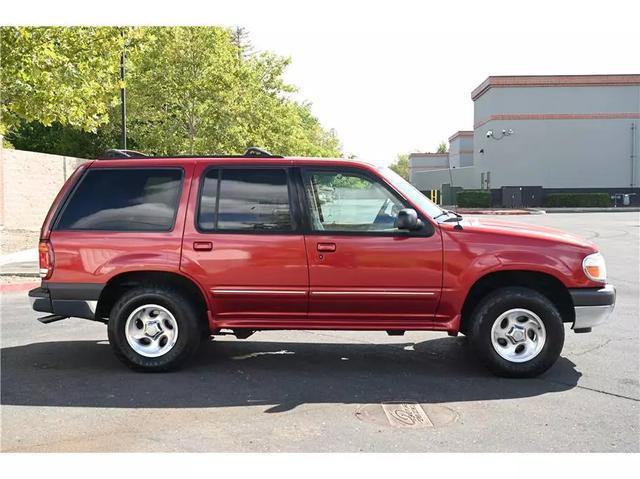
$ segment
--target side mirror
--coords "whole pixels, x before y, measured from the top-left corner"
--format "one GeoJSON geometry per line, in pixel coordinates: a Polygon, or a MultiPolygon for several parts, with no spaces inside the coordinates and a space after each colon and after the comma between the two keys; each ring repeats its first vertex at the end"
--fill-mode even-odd
{"type": "Polygon", "coordinates": [[[413,231],[421,229],[423,225],[422,221],[418,217],[417,213],[414,209],[406,208],[399,211],[395,220],[394,227],[400,230],[406,230],[413,231]]]}

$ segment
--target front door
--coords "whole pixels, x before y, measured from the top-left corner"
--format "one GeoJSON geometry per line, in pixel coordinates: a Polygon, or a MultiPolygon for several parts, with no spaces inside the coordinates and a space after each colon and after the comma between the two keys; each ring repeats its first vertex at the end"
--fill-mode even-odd
{"type": "Polygon", "coordinates": [[[395,216],[400,209],[410,206],[378,178],[360,170],[332,168],[309,168],[302,171],[309,231],[305,238],[309,268],[309,325],[317,327],[335,326],[358,329],[407,329],[424,327],[433,321],[441,293],[442,265],[442,246],[440,232],[430,227],[420,232],[399,231],[394,226],[395,216]]]}
{"type": "Polygon", "coordinates": [[[192,186],[189,213],[186,219],[181,265],[181,269],[205,286],[211,302],[216,328],[255,328],[264,325],[282,328],[305,321],[307,312],[308,274],[305,246],[295,205],[289,167],[281,167],[210,165],[197,165],[195,178],[201,178],[199,183],[192,186]]]}

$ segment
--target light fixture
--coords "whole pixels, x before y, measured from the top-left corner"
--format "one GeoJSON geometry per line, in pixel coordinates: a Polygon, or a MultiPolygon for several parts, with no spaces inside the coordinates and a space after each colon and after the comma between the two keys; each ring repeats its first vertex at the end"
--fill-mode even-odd
{"type": "Polygon", "coordinates": [[[493,130],[488,130],[486,133],[486,137],[489,138],[496,140],[500,140],[506,136],[510,136],[514,133],[512,129],[508,128],[510,129],[503,129],[501,132],[500,136],[496,136],[493,130]]]}

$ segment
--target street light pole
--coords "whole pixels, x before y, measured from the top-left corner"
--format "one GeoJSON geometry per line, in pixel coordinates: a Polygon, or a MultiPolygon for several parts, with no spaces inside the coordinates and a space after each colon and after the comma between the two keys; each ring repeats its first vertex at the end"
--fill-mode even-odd
{"type": "Polygon", "coordinates": [[[125,37],[124,30],[120,32],[123,39],[123,44],[121,56],[120,68],[121,90],[120,88],[121,110],[121,138],[120,143],[121,149],[125,150],[127,149],[126,138],[127,134],[126,119],[126,89],[124,85],[125,77],[125,71],[126,53],[124,41],[125,37]]]}

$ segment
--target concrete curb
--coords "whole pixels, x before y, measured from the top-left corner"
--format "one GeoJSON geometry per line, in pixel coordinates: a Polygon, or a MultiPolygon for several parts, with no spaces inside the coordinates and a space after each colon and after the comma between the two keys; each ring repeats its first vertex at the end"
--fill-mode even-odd
{"type": "Polygon", "coordinates": [[[461,208],[454,211],[461,214],[478,215],[525,215],[540,214],[544,214],[544,211],[538,210],[525,210],[503,209],[481,209],[465,208],[461,208]]]}
{"type": "Polygon", "coordinates": [[[596,208],[550,208],[538,209],[534,208],[520,209],[498,209],[466,208],[444,207],[462,214],[487,215],[529,215],[542,214],[565,213],[600,213],[604,212],[611,213],[640,212],[640,207],[596,208]]]}
{"type": "Polygon", "coordinates": [[[585,213],[608,212],[614,213],[635,212],[640,212],[640,207],[608,207],[606,208],[545,208],[546,213],[585,213]]]}
{"type": "Polygon", "coordinates": [[[33,271],[4,271],[4,270],[0,272],[0,277],[14,277],[35,278],[39,278],[39,272],[33,271]]]}

